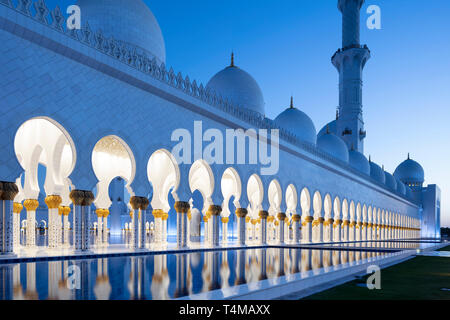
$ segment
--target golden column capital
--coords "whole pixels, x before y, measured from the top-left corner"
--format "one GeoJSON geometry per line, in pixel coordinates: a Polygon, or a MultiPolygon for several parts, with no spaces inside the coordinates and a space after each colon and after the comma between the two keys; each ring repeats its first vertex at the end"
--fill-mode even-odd
{"type": "Polygon", "coordinates": [[[168,213],[164,213],[161,218],[163,220],[161,221],[166,221],[167,220],[169,216],[168,213]]]}
{"type": "Polygon", "coordinates": [[[68,216],[70,214],[71,208],[67,206],[60,206],[58,209],[58,211],[59,215],[68,216]]]}
{"type": "Polygon", "coordinates": [[[279,221],[277,220],[275,220],[274,224],[276,225],[274,226],[279,226],[279,221]]]}
{"type": "Polygon", "coordinates": [[[268,218],[269,214],[267,211],[262,210],[260,211],[259,212],[259,217],[262,219],[266,220],[268,218]]]}
{"type": "Polygon", "coordinates": [[[33,199],[29,199],[24,201],[24,207],[25,207],[27,211],[36,211],[36,210],[39,206],[39,204],[38,200],[33,199]]]}
{"type": "Polygon", "coordinates": [[[242,218],[246,217],[248,213],[248,210],[244,208],[238,208],[237,207],[236,212],[237,217],[242,218]]]}
{"type": "Polygon", "coordinates": [[[14,202],[13,205],[13,212],[17,214],[20,214],[24,206],[20,203],[14,202]]]}
{"type": "Polygon", "coordinates": [[[72,190],[70,194],[70,198],[75,206],[90,206],[94,200],[94,196],[92,192],[91,191],[77,190],[72,190]]]}
{"type": "Polygon", "coordinates": [[[208,213],[213,216],[218,216],[220,215],[222,211],[222,207],[218,205],[210,205],[210,207],[208,209],[208,213]]]}
{"type": "Polygon", "coordinates": [[[208,216],[204,215],[206,216],[203,216],[203,220],[206,224],[207,223],[209,219],[208,216]]]}
{"type": "Polygon", "coordinates": [[[246,216],[245,219],[246,223],[249,223],[251,221],[251,217],[250,216],[246,216]]]}
{"type": "Polygon", "coordinates": [[[314,217],[312,216],[307,216],[303,219],[305,223],[312,223],[314,221],[314,217]]]}
{"type": "Polygon", "coordinates": [[[274,216],[270,216],[267,218],[267,222],[271,223],[272,222],[274,221],[275,217],[274,216]]]}
{"type": "Polygon", "coordinates": [[[149,200],[145,197],[140,197],[134,196],[130,198],[130,204],[134,210],[145,210],[148,208],[149,204],[149,200]]]}
{"type": "Polygon", "coordinates": [[[19,192],[18,188],[16,184],[12,182],[8,182],[2,181],[0,183],[0,200],[9,201],[13,201],[15,197],[18,193],[19,192]]]}
{"type": "Polygon", "coordinates": [[[46,204],[49,209],[55,209],[59,208],[60,204],[62,203],[62,199],[61,196],[57,195],[50,195],[45,198],[45,202],[46,204]]]}
{"type": "Polygon", "coordinates": [[[177,213],[189,213],[190,207],[190,206],[189,202],[180,201],[176,201],[178,202],[175,202],[174,207],[177,213]]]}
{"type": "Polygon", "coordinates": [[[284,221],[286,218],[286,214],[282,212],[281,212],[277,214],[277,217],[279,221],[284,221]]]}
{"type": "Polygon", "coordinates": [[[162,217],[164,213],[164,211],[160,209],[154,209],[152,212],[153,216],[156,218],[162,218],[162,217]]]}
{"type": "Polygon", "coordinates": [[[300,222],[301,220],[301,216],[297,214],[296,214],[292,216],[292,220],[295,222],[300,222]]]}
{"type": "Polygon", "coordinates": [[[343,222],[343,226],[349,226],[350,225],[350,221],[348,220],[344,220],[343,222]]]}
{"type": "Polygon", "coordinates": [[[221,219],[222,223],[227,224],[229,221],[229,217],[222,217],[221,219]]]}
{"type": "Polygon", "coordinates": [[[107,209],[97,209],[96,212],[98,218],[105,217],[107,217],[109,214],[109,210],[107,209]]]}

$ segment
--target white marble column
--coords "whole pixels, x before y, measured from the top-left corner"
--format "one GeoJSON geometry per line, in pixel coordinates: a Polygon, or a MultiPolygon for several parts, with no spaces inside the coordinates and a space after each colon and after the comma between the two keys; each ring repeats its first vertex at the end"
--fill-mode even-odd
{"type": "Polygon", "coordinates": [[[361,221],[357,222],[356,227],[355,225],[357,233],[356,238],[357,241],[362,241],[363,228],[363,224],[361,221]]]}
{"type": "Polygon", "coordinates": [[[108,217],[110,213],[108,209],[105,209],[104,213],[103,211],[102,226],[103,227],[102,234],[103,237],[102,241],[103,245],[107,246],[109,237],[108,236],[108,217]]]}
{"type": "Polygon", "coordinates": [[[246,217],[248,212],[247,209],[243,208],[239,208],[236,210],[237,222],[237,234],[238,244],[241,245],[245,245],[246,243],[246,217]]]}
{"type": "Polygon", "coordinates": [[[165,214],[163,210],[158,209],[154,209],[152,213],[153,213],[155,224],[154,228],[155,236],[155,244],[159,244],[158,245],[162,244],[162,216],[165,214]]]}
{"type": "Polygon", "coordinates": [[[146,226],[147,214],[147,209],[149,205],[149,201],[146,197],[142,197],[140,203],[140,209],[139,207],[140,213],[139,225],[140,227],[140,242],[139,247],[140,249],[144,249],[146,248],[147,238],[146,226]]]}
{"type": "Polygon", "coordinates": [[[23,205],[20,203],[14,202],[13,207],[13,246],[14,250],[16,250],[21,247],[20,246],[20,236],[21,238],[20,231],[20,215],[23,208],[23,205]]]}
{"type": "Polygon", "coordinates": [[[266,211],[261,211],[259,212],[260,222],[260,244],[262,245],[266,245],[267,243],[267,219],[269,215],[270,214],[266,211]]]}
{"type": "Polygon", "coordinates": [[[221,218],[222,226],[222,242],[225,246],[228,242],[228,229],[229,217],[223,217],[221,218]]]}
{"type": "Polygon", "coordinates": [[[168,241],[168,235],[167,231],[168,227],[167,222],[169,216],[168,213],[165,212],[162,216],[161,218],[162,222],[161,221],[162,230],[161,234],[162,238],[162,243],[165,245],[167,245],[168,241]]]}
{"type": "Polygon", "coordinates": [[[316,228],[317,233],[316,234],[316,239],[314,239],[314,242],[321,243],[323,242],[323,230],[324,218],[321,217],[317,217],[313,222],[313,226],[317,227],[316,228]]]}
{"type": "Polygon", "coordinates": [[[176,202],[175,205],[175,209],[177,213],[177,247],[179,248],[183,248],[187,247],[188,227],[188,211],[190,210],[190,206],[189,202],[176,202]]]}
{"type": "Polygon", "coordinates": [[[334,242],[341,242],[342,240],[342,229],[341,231],[342,220],[338,219],[336,219],[333,225],[334,233],[335,233],[334,238],[334,242]]]}
{"type": "Polygon", "coordinates": [[[103,243],[103,221],[104,209],[98,209],[96,210],[97,220],[97,234],[96,241],[98,246],[101,246],[103,243]]]}
{"type": "Polygon", "coordinates": [[[296,244],[300,243],[300,239],[301,237],[300,233],[301,229],[300,228],[301,216],[299,215],[294,215],[292,216],[293,226],[293,238],[294,244],[296,244]]]}
{"type": "Polygon", "coordinates": [[[73,203],[74,209],[74,221],[73,225],[74,241],[74,247],[75,251],[88,251],[91,245],[90,240],[90,232],[89,228],[91,208],[90,207],[94,199],[94,195],[91,191],[75,190],[71,190],[70,197],[73,203]]]}
{"type": "Polygon", "coordinates": [[[60,206],[58,209],[58,214],[62,217],[61,234],[61,247],[66,248],[70,246],[69,232],[70,232],[69,220],[68,216],[69,216],[71,210],[70,207],[66,206],[60,206]]]}
{"type": "Polygon", "coordinates": [[[48,208],[48,246],[50,249],[54,249],[58,247],[58,229],[59,225],[58,223],[59,211],[59,207],[63,199],[58,195],[50,195],[45,198],[45,202],[48,208]]]}
{"type": "Polygon", "coordinates": [[[284,233],[286,214],[281,212],[277,214],[277,216],[279,224],[278,229],[279,239],[278,239],[280,244],[284,244],[285,242],[284,237],[284,233]]]}
{"type": "Polygon", "coordinates": [[[342,241],[347,242],[349,241],[349,231],[350,221],[348,220],[344,220],[342,224],[342,233],[343,231],[342,237],[342,241]]]}
{"type": "Polygon", "coordinates": [[[329,217],[325,223],[324,223],[327,229],[327,242],[333,242],[333,231],[334,219],[330,218],[329,217]]]}
{"type": "Polygon", "coordinates": [[[26,236],[26,245],[28,248],[32,248],[36,246],[36,210],[39,206],[39,202],[37,200],[33,199],[29,199],[24,201],[24,207],[26,208],[27,212],[26,236]]]}
{"type": "Polygon", "coordinates": [[[211,245],[214,246],[218,246],[219,244],[219,223],[220,215],[222,211],[222,207],[218,205],[211,205],[208,210],[209,214],[210,212],[210,217],[209,221],[211,224],[211,245]]]}
{"type": "MultiPolygon", "coordinates": [[[[14,248],[14,233],[13,224],[14,212],[13,214],[14,205],[13,201],[15,197],[18,193],[18,188],[15,183],[7,182],[0,182],[0,255],[4,254],[8,255],[13,254],[14,248]]],[[[10,275],[12,279],[12,267],[5,268],[5,272],[11,269],[10,275]]]]}
{"type": "Polygon", "coordinates": [[[130,198],[130,204],[133,210],[132,215],[132,246],[135,250],[140,248],[140,242],[139,225],[141,217],[141,212],[140,208],[141,208],[142,197],[141,197],[134,196],[130,198]]]}
{"type": "Polygon", "coordinates": [[[312,243],[312,223],[314,219],[312,216],[310,216],[306,215],[302,220],[303,220],[303,225],[302,223],[303,229],[302,227],[303,235],[303,243],[312,243]]]}

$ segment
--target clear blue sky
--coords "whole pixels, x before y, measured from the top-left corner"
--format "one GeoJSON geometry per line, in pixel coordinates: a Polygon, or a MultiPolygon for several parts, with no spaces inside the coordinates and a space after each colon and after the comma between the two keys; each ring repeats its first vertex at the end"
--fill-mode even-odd
{"type": "MultiPolygon", "coordinates": [[[[296,105],[308,114],[315,123],[317,130],[335,117],[335,110],[338,103],[338,74],[329,60],[341,43],[341,16],[337,8],[337,0],[155,0],[145,0],[159,21],[166,43],[167,65],[205,84],[217,72],[229,64],[230,52],[234,49],[237,65],[252,74],[259,83],[264,93],[267,116],[273,118],[288,106],[290,96],[294,95],[296,105]]],[[[442,191],[442,226],[450,226],[450,126],[450,43],[448,33],[450,29],[450,0],[366,0],[362,13],[362,23],[361,42],[368,44],[373,56],[365,67],[363,99],[365,120],[367,132],[366,155],[371,155],[373,160],[393,172],[398,164],[405,159],[408,153],[423,165],[426,175],[426,183],[437,183],[442,191]],[[382,30],[368,30],[365,26],[367,5],[380,5],[382,15],[382,30]]],[[[76,0],[46,0],[50,7],[57,3],[63,8],[76,0]]]]}

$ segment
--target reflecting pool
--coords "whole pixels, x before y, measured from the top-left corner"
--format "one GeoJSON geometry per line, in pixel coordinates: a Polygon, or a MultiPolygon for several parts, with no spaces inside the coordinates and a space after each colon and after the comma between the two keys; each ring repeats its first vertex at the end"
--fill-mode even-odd
{"type": "Polygon", "coordinates": [[[276,281],[278,277],[317,270],[325,270],[346,264],[350,265],[362,260],[383,256],[388,253],[348,250],[320,250],[285,248],[267,248],[263,249],[254,249],[219,251],[208,251],[179,254],[112,257],[86,260],[64,260],[9,264],[0,264],[0,299],[60,299],[65,300],[78,299],[87,300],[172,299],[243,284],[252,284],[265,279],[276,281]]]}

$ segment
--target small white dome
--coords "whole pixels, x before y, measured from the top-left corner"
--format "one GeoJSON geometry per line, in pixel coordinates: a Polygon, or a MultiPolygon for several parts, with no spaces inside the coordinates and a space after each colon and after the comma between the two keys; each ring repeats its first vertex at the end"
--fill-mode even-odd
{"type": "Polygon", "coordinates": [[[294,135],[301,140],[312,144],[316,144],[317,139],[315,126],[311,119],[303,112],[299,110],[293,106],[293,100],[291,97],[291,106],[276,117],[274,121],[281,128],[283,128],[290,132],[294,135]]]}
{"type": "Polygon", "coordinates": [[[389,173],[385,171],[385,183],[387,187],[394,191],[398,190],[397,189],[397,183],[395,178],[389,173]]]}
{"type": "Polygon", "coordinates": [[[224,99],[226,98],[235,105],[248,109],[263,115],[265,114],[265,104],[262,92],[257,82],[250,74],[234,65],[234,59],[232,56],[232,62],[230,66],[219,72],[211,78],[206,87],[213,90],[224,99]]]}
{"type": "Polygon", "coordinates": [[[397,185],[397,190],[400,194],[405,195],[406,193],[406,191],[405,184],[398,179],[394,177],[396,179],[397,185]]]}
{"type": "Polygon", "coordinates": [[[317,147],[322,150],[334,157],[338,159],[347,163],[349,162],[349,154],[347,146],[344,141],[332,133],[329,132],[317,138],[317,147]]]}
{"type": "Polygon", "coordinates": [[[370,175],[370,167],[369,162],[365,156],[361,153],[353,149],[349,151],[349,162],[350,166],[364,174],[369,175],[370,175]]]}
{"type": "Polygon", "coordinates": [[[384,172],[380,166],[379,166],[375,163],[371,161],[370,162],[370,176],[375,180],[385,185],[386,179],[384,172]]]}

